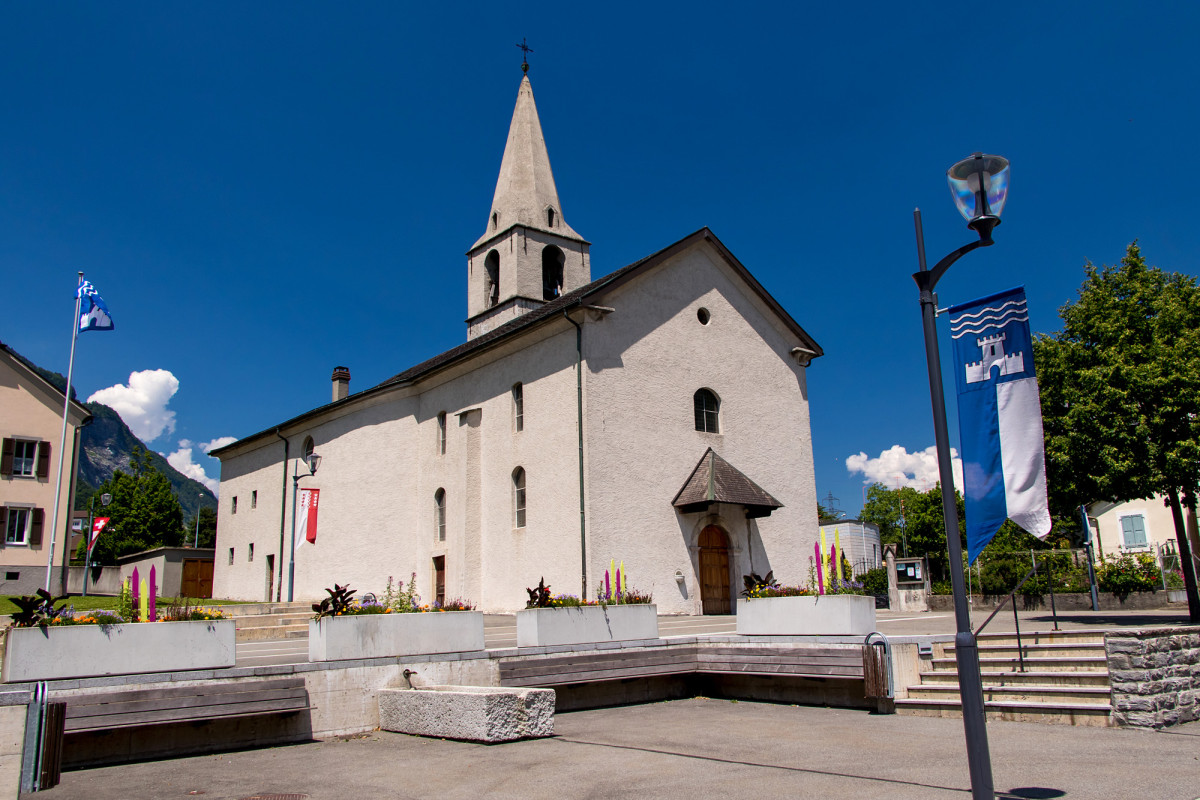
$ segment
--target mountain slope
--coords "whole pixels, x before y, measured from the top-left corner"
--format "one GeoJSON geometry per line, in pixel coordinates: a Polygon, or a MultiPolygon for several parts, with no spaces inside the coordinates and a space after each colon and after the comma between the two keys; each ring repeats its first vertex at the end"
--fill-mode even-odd
{"type": "MultiPolygon", "coordinates": [[[[194,519],[199,507],[216,508],[216,497],[208,488],[174,469],[163,456],[148,447],[134,435],[115,410],[101,403],[84,403],[93,418],[91,423],[82,428],[78,480],[75,509],[87,509],[90,498],[96,488],[109,479],[117,469],[132,474],[131,463],[135,448],[148,451],[154,468],[168,478],[174,494],[183,510],[185,521],[194,519]]],[[[19,358],[61,392],[67,383],[61,374],[44,369],[17,354],[19,358]]],[[[73,386],[72,399],[79,400],[73,386]]]]}

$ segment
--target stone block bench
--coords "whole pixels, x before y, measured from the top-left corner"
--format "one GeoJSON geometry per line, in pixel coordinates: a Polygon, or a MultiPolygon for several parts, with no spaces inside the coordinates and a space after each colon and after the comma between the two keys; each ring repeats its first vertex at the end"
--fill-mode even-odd
{"type": "Polygon", "coordinates": [[[434,685],[410,689],[382,689],[379,694],[380,727],[387,731],[442,738],[492,743],[553,736],[555,691],[548,689],[434,685]]]}

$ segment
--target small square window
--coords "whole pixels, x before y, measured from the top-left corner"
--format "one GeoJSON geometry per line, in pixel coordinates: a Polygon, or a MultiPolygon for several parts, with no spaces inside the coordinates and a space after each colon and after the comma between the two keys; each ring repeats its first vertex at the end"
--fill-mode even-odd
{"type": "Polygon", "coordinates": [[[5,544],[12,545],[27,545],[29,528],[32,515],[30,508],[20,508],[8,507],[7,512],[7,518],[5,528],[5,544]]]}
{"type": "Polygon", "coordinates": [[[5,576],[5,581],[15,581],[20,579],[20,572],[12,571],[6,571],[5,576]]]}
{"type": "Polygon", "coordinates": [[[34,477],[37,458],[37,441],[15,440],[14,445],[12,468],[12,475],[20,477],[34,477]]]}
{"type": "Polygon", "coordinates": [[[235,558],[235,548],[230,547],[228,551],[228,564],[233,566],[235,558]]]}
{"type": "Polygon", "coordinates": [[[248,547],[248,561],[253,563],[254,557],[254,544],[250,543],[248,547]]]}
{"type": "Polygon", "coordinates": [[[257,504],[257,490],[253,490],[251,498],[251,508],[256,510],[257,504]]]}

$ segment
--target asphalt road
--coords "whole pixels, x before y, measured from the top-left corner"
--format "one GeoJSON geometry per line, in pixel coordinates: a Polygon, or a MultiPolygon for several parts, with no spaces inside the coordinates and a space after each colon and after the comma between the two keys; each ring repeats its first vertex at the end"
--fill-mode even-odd
{"type": "MultiPolygon", "coordinates": [[[[464,798],[581,798],[657,798],[808,797],[883,800],[970,800],[962,720],[872,714],[862,711],[695,698],[685,700],[557,714],[554,738],[485,745],[376,732],[303,744],[66,772],[59,786],[35,796],[40,800],[112,800],[202,797],[206,800],[346,800],[350,798],[464,798]]],[[[1200,796],[1200,722],[1162,732],[995,721],[987,725],[997,798],[1067,798],[1071,800],[1193,800],[1200,796]]]]}

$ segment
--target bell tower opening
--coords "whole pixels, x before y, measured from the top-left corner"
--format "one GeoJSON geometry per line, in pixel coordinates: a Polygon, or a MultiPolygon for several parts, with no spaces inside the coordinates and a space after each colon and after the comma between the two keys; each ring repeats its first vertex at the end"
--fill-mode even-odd
{"type": "Polygon", "coordinates": [[[554,245],[547,245],[542,251],[542,269],[543,299],[549,301],[561,296],[563,283],[563,271],[565,260],[565,255],[561,249],[554,245]]]}
{"type": "Polygon", "coordinates": [[[499,253],[493,249],[487,255],[485,259],[485,278],[484,282],[485,298],[485,307],[490,308],[498,304],[500,287],[499,270],[499,253]]]}

